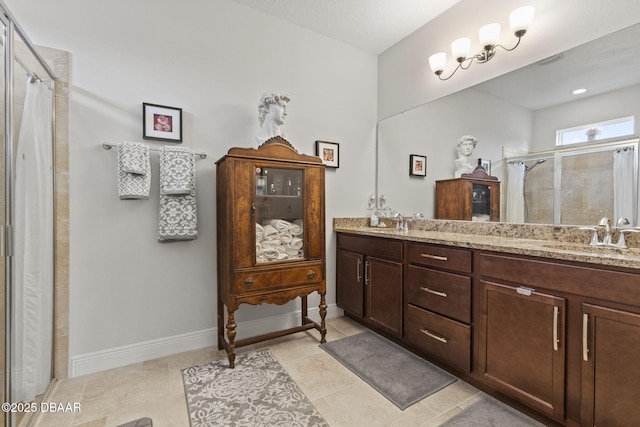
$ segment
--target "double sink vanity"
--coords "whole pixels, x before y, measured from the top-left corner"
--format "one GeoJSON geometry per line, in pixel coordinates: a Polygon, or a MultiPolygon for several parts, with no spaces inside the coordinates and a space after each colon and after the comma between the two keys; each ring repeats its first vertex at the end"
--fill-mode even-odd
{"type": "Polygon", "coordinates": [[[337,238],[336,270],[337,304],[350,317],[486,390],[531,409],[556,423],[571,426],[607,426],[640,425],[640,363],[640,234],[627,235],[628,249],[589,246],[591,231],[569,226],[430,220],[415,220],[408,231],[395,230],[392,220],[382,220],[387,228],[369,227],[367,218],[336,218],[333,223],[337,238]]]}

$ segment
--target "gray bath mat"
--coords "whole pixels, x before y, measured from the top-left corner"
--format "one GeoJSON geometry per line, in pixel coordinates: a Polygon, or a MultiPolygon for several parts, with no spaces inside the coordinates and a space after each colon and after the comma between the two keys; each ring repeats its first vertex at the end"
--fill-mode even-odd
{"type": "Polygon", "coordinates": [[[463,411],[442,424],[441,427],[540,427],[544,427],[544,425],[522,413],[488,396],[471,405],[463,411]]]}
{"type": "Polygon", "coordinates": [[[364,332],[355,335],[321,345],[320,347],[339,361],[402,410],[421,400],[425,397],[456,381],[456,378],[448,373],[396,344],[376,334],[369,332],[364,332]]]}
{"type": "Polygon", "coordinates": [[[152,427],[153,425],[151,418],[145,417],[146,418],[142,418],[123,424],[122,424],[117,427],[152,427]]]}

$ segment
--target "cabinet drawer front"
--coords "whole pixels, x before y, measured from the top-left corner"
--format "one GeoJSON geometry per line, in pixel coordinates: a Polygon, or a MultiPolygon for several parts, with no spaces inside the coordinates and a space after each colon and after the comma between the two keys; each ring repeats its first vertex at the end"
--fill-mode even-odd
{"type": "Polygon", "coordinates": [[[471,372],[471,327],[411,305],[407,305],[405,315],[405,337],[409,344],[440,359],[449,365],[466,372],[471,372]]]}
{"type": "Polygon", "coordinates": [[[428,266],[432,266],[465,273],[471,273],[472,269],[472,258],[471,251],[438,246],[420,244],[412,243],[408,243],[407,256],[409,263],[428,266]]]}
{"type": "Polygon", "coordinates": [[[297,285],[307,284],[322,281],[324,278],[322,266],[307,266],[302,267],[278,270],[278,271],[240,273],[235,275],[234,284],[236,293],[243,293],[274,290],[291,287],[297,285]]]}
{"type": "Polygon", "coordinates": [[[398,240],[384,238],[357,236],[340,233],[338,235],[338,247],[350,251],[378,257],[402,260],[402,241],[398,240]]]}
{"type": "Polygon", "coordinates": [[[464,276],[410,265],[408,269],[407,280],[405,284],[407,291],[407,304],[412,304],[455,319],[465,323],[471,323],[471,278],[464,276]]]}

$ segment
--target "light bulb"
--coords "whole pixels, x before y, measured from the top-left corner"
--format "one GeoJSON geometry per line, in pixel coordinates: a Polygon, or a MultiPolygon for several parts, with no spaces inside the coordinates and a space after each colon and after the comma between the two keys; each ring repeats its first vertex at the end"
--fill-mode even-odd
{"type": "Polygon", "coordinates": [[[434,73],[439,74],[444,70],[446,63],[446,54],[443,52],[439,52],[429,57],[429,64],[431,69],[434,73]]]}
{"type": "Polygon", "coordinates": [[[468,38],[461,38],[454,41],[451,45],[452,52],[453,56],[458,62],[462,62],[468,56],[470,49],[471,40],[468,38]]]}
{"type": "Polygon", "coordinates": [[[510,15],[510,27],[512,32],[516,37],[520,37],[526,33],[530,26],[532,22],[534,16],[535,8],[531,6],[525,6],[519,8],[512,11],[510,15]]]}
{"type": "Polygon", "coordinates": [[[492,23],[484,26],[480,28],[479,32],[479,36],[480,42],[483,47],[492,46],[498,44],[500,33],[500,23],[492,23]]]}

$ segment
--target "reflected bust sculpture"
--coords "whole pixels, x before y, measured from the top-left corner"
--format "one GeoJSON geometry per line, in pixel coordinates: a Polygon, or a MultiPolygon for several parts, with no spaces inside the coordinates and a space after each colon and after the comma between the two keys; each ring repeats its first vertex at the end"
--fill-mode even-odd
{"type": "Polygon", "coordinates": [[[273,137],[277,136],[286,137],[282,132],[282,127],[287,114],[287,105],[290,100],[290,96],[271,92],[267,92],[263,94],[258,107],[258,121],[260,126],[260,130],[256,138],[258,145],[273,137]]]}
{"type": "Polygon", "coordinates": [[[471,156],[479,140],[471,135],[465,135],[458,139],[456,150],[457,148],[458,157],[455,161],[455,178],[459,178],[464,173],[473,173],[475,166],[471,162],[471,156]]]}

